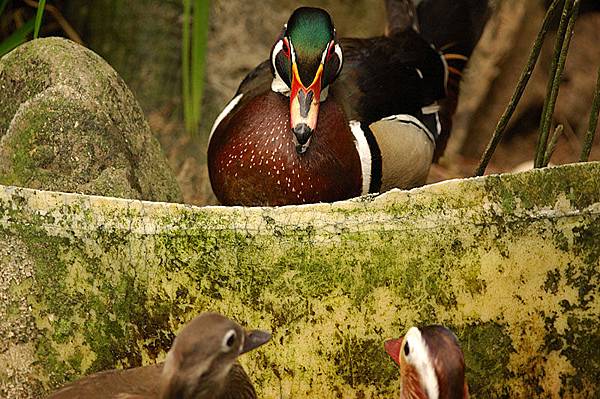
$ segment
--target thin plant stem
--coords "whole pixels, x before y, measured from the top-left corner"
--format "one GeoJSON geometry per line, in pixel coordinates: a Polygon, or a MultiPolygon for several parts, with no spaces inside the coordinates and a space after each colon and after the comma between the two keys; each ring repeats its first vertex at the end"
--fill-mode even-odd
{"type": "Polygon", "coordinates": [[[583,145],[581,154],[580,158],[580,162],[587,162],[589,158],[591,151],[598,122],[598,119],[600,111],[600,66],[598,69],[598,74],[594,98],[592,105],[586,137],[583,145]]]}
{"type": "Polygon", "coordinates": [[[204,86],[205,62],[209,20],[209,9],[210,7],[209,0],[195,0],[193,11],[191,69],[190,73],[191,77],[191,111],[192,125],[191,133],[194,134],[197,130],[200,121],[201,113],[202,97],[204,86]]]}
{"type": "Polygon", "coordinates": [[[520,77],[515,90],[503,114],[499,120],[491,139],[481,159],[478,167],[475,172],[476,177],[484,174],[487,167],[497,146],[501,140],[507,126],[522,96],[534,69],[538,59],[544,39],[550,26],[551,19],[558,5],[561,0],[554,0],[548,9],[545,16],[541,27],[535,40],[526,65],[520,77]]]}
{"type": "Polygon", "coordinates": [[[563,72],[574,28],[574,25],[578,15],[580,0],[566,0],[565,6],[559,27],[559,32],[557,35],[550,79],[548,84],[548,88],[540,124],[540,132],[536,148],[534,167],[538,168],[544,166],[544,161],[548,137],[553,118],[554,111],[560,87],[563,72]],[[565,23],[565,13],[568,17],[568,23],[565,23]]]}
{"type": "Polygon", "coordinates": [[[183,21],[182,44],[182,94],[183,104],[184,122],[188,133],[191,129],[190,120],[191,122],[191,102],[190,79],[190,57],[191,39],[190,30],[192,5],[190,0],[183,0],[183,21]]]}
{"type": "Polygon", "coordinates": [[[559,24],[556,35],[554,48],[547,85],[546,94],[540,119],[539,132],[536,144],[536,150],[534,156],[534,166],[537,167],[540,161],[539,156],[539,150],[542,137],[545,131],[547,137],[550,126],[546,127],[546,123],[550,100],[557,69],[558,62],[563,45],[564,39],[569,17],[569,12],[572,6],[572,0],[564,0],[564,3],[559,24]]]}
{"type": "Polygon", "coordinates": [[[564,131],[564,126],[561,124],[559,124],[554,131],[547,149],[545,153],[545,155],[543,165],[544,167],[548,165],[551,158],[556,148],[558,141],[558,140],[563,133],[564,131]]]}
{"type": "MultiPolygon", "coordinates": [[[[44,12],[52,15],[55,20],[61,27],[69,39],[78,43],[84,46],[84,43],[82,39],[61,13],[59,9],[51,4],[46,4],[44,8],[44,12]]],[[[36,1],[32,0],[22,0],[31,7],[37,8],[40,4],[36,1]]]]}
{"type": "Polygon", "coordinates": [[[39,37],[39,32],[41,25],[45,7],[46,0],[40,0],[38,4],[35,20],[35,24],[33,38],[36,39],[39,37]]]}

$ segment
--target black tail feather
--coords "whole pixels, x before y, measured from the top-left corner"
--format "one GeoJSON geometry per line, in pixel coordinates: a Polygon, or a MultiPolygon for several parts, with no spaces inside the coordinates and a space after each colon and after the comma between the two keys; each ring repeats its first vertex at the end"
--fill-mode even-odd
{"type": "Polygon", "coordinates": [[[414,0],[417,4],[417,12],[421,36],[440,49],[445,48],[444,52],[453,52],[469,57],[480,38],[486,22],[490,15],[490,9],[488,0],[414,0]]]}
{"type": "Polygon", "coordinates": [[[448,68],[448,80],[446,86],[446,98],[440,101],[440,108],[439,115],[442,127],[441,133],[437,141],[434,157],[435,162],[442,156],[451,132],[453,116],[457,107],[460,83],[463,71],[467,64],[468,60],[480,38],[491,11],[488,0],[414,0],[417,5],[417,14],[421,36],[436,47],[443,55],[448,68]]]}

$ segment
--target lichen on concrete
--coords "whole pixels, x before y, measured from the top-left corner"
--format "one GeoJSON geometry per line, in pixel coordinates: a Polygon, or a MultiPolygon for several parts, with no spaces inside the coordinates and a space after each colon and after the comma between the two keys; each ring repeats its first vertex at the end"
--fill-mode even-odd
{"type": "Polygon", "coordinates": [[[181,200],[180,191],[157,142],[152,135],[141,110],[134,97],[117,73],[97,55],[81,46],[62,38],[45,38],[26,43],[0,59],[0,183],[41,189],[140,199],[177,202],[181,200]]]}
{"type": "MultiPolygon", "coordinates": [[[[241,358],[262,398],[387,398],[398,394],[398,370],[383,352],[383,339],[403,334],[413,324],[441,323],[453,329],[464,347],[472,396],[476,398],[513,397],[591,397],[600,394],[598,356],[600,305],[600,251],[597,244],[600,237],[600,163],[589,163],[501,176],[451,181],[406,192],[395,191],[379,196],[337,203],[277,208],[197,207],[0,187],[0,240],[19,240],[34,270],[26,299],[34,319],[32,344],[37,368],[27,377],[47,391],[79,376],[112,367],[128,367],[161,361],[181,324],[207,309],[219,311],[250,327],[271,329],[273,342],[241,358]]],[[[0,378],[14,384],[10,375],[0,378]]]]}

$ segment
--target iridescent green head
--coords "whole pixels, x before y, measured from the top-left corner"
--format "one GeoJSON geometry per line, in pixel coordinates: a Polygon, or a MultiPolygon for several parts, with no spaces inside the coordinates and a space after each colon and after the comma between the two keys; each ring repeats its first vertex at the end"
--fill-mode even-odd
{"type": "Polygon", "coordinates": [[[290,124],[297,140],[296,146],[298,153],[304,153],[308,146],[310,138],[316,128],[321,92],[327,88],[335,79],[341,71],[343,58],[341,48],[337,42],[335,29],[330,16],[325,10],[318,8],[302,7],[295,10],[290,17],[280,37],[276,42],[271,52],[271,62],[274,78],[272,89],[277,92],[290,96],[290,124]]]}

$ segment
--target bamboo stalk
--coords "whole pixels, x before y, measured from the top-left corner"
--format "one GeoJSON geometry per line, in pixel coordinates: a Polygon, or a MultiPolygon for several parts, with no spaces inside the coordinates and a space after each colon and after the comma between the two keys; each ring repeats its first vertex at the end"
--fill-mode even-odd
{"type": "Polygon", "coordinates": [[[523,94],[537,62],[543,42],[549,28],[551,19],[558,5],[561,0],[554,0],[548,9],[544,18],[542,25],[534,42],[526,65],[520,77],[515,90],[503,114],[499,120],[488,145],[481,158],[480,163],[475,172],[476,177],[483,175],[488,165],[497,146],[501,140],[507,126],[523,94]]]}
{"type": "Polygon", "coordinates": [[[580,158],[580,162],[587,162],[591,151],[598,122],[598,119],[600,111],[600,66],[598,69],[598,74],[594,98],[590,115],[589,120],[588,128],[585,140],[583,145],[581,154],[580,158]]]}
{"type": "Polygon", "coordinates": [[[556,40],[550,78],[548,84],[548,89],[544,105],[542,116],[540,123],[540,133],[537,141],[534,167],[538,168],[545,166],[544,163],[548,137],[553,118],[554,111],[560,87],[563,72],[571,40],[573,33],[574,25],[578,15],[580,0],[566,0],[556,40]]]}

